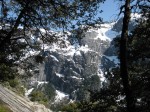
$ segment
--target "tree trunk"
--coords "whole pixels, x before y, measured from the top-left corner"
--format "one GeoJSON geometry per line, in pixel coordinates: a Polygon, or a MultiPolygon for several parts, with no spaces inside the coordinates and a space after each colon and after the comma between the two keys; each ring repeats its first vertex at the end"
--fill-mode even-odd
{"type": "Polygon", "coordinates": [[[135,107],[134,100],[130,86],[128,77],[127,62],[127,48],[128,32],[128,28],[130,17],[130,0],[126,0],[125,3],[125,11],[124,13],[123,24],[121,37],[120,48],[120,75],[122,79],[124,90],[126,96],[127,108],[128,112],[133,112],[135,111],[135,107]]]}

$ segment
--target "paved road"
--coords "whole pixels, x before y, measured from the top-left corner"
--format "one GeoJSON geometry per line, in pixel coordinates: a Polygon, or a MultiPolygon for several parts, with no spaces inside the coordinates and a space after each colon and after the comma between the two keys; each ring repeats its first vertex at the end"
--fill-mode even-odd
{"type": "Polygon", "coordinates": [[[9,90],[6,88],[4,88],[1,84],[0,87],[0,99],[2,100],[9,105],[10,109],[14,112],[53,112],[51,111],[44,106],[40,104],[34,103],[30,101],[26,98],[24,98],[20,96],[19,96],[13,92],[9,90]]]}

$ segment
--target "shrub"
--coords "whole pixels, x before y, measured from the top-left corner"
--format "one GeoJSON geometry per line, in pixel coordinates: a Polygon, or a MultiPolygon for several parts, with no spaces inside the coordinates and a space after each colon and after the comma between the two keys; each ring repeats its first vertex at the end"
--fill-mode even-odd
{"type": "Polygon", "coordinates": [[[34,90],[30,95],[31,101],[36,101],[41,102],[39,101],[47,102],[47,98],[45,96],[42,92],[38,90],[34,90]]]}
{"type": "Polygon", "coordinates": [[[77,108],[78,106],[78,104],[76,103],[71,103],[67,105],[66,105],[63,107],[62,107],[61,111],[72,112],[79,112],[81,111],[77,108]]]}
{"type": "Polygon", "coordinates": [[[18,85],[19,85],[19,81],[16,79],[12,79],[8,81],[10,86],[14,88],[18,85]]]}

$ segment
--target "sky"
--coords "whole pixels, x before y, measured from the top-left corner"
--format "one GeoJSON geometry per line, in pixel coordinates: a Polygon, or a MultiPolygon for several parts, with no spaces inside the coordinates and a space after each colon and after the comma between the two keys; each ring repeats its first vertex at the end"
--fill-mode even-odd
{"type": "Polygon", "coordinates": [[[100,9],[104,11],[99,15],[99,16],[103,18],[104,21],[111,21],[115,19],[116,20],[118,16],[119,10],[119,3],[115,0],[107,0],[103,3],[105,4],[101,4],[100,9]]]}
{"type": "Polygon", "coordinates": [[[107,0],[103,3],[105,4],[101,3],[100,8],[100,10],[103,10],[103,12],[97,15],[103,18],[103,22],[109,21],[107,22],[113,21],[118,19],[119,8],[119,4],[120,3],[116,2],[120,0],[107,0]]]}

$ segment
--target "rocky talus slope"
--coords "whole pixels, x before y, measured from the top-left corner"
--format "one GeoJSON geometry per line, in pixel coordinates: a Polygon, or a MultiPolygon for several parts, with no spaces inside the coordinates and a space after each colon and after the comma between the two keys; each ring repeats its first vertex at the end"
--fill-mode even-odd
{"type": "Polygon", "coordinates": [[[17,94],[6,88],[1,85],[0,86],[0,99],[2,100],[9,105],[10,109],[14,112],[52,112],[52,111],[48,109],[43,105],[35,103],[34,103],[23,97],[17,95],[17,94]]]}

